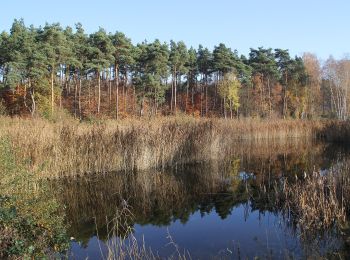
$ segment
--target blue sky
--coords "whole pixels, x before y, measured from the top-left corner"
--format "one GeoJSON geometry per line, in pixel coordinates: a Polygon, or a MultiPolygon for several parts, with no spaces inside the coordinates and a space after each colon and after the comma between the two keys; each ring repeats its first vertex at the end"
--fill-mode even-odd
{"type": "Polygon", "coordinates": [[[14,19],[24,18],[26,25],[34,24],[36,26],[43,25],[47,22],[59,22],[64,26],[73,26],[77,22],[81,22],[88,33],[98,30],[99,25],[109,32],[122,31],[136,43],[144,40],[153,41],[156,37],[162,41],[177,40],[183,40],[187,45],[197,47],[200,43],[205,46],[211,48],[221,42],[243,54],[248,54],[250,47],[256,48],[260,46],[278,48],[289,49],[292,55],[300,55],[306,51],[314,53],[325,60],[330,54],[339,59],[345,54],[350,53],[350,0],[344,0],[284,0],[218,0],[214,1],[204,0],[172,0],[138,0],[102,0],[98,1],[68,0],[53,1],[37,0],[8,0],[1,2],[0,31],[9,30],[14,19]]]}

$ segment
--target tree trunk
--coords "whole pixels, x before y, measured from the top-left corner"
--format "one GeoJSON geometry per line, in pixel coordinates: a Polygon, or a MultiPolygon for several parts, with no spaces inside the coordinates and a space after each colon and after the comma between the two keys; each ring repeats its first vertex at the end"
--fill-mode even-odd
{"type": "Polygon", "coordinates": [[[157,92],[155,88],[154,90],[154,113],[155,117],[157,113],[157,92]]]}
{"type": "Polygon", "coordinates": [[[284,90],[283,105],[283,115],[284,119],[286,118],[287,110],[287,93],[288,79],[288,75],[286,71],[285,76],[285,83],[284,90]]]}
{"type": "MultiPolygon", "coordinates": [[[[28,109],[30,113],[30,110],[27,105],[26,99],[27,93],[27,84],[24,84],[24,89],[23,98],[23,102],[25,107],[28,108],[28,109]]],[[[30,82],[29,80],[29,84],[30,86],[30,82]]]]}
{"type": "Polygon", "coordinates": [[[109,79],[108,87],[109,101],[109,107],[111,110],[110,106],[111,108],[112,98],[112,85],[111,87],[112,83],[112,81],[113,80],[109,79]]]}
{"type": "Polygon", "coordinates": [[[116,120],[120,119],[119,118],[119,87],[117,83],[116,88],[116,120]]]}
{"type": "Polygon", "coordinates": [[[53,114],[54,110],[54,66],[52,66],[51,77],[51,114],[53,114]]]}
{"type": "Polygon", "coordinates": [[[177,111],[177,82],[174,87],[174,114],[176,117],[177,111]]]}
{"type": "Polygon", "coordinates": [[[127,73],[126,71],[124,77],[125,77],[124,84],[124,89],[123,87],[124,95],[124,111],[126,115],[127,112],[127,102],[128,90],[127,86],[128,82],[127,73]]]}
{"type": "Polygon", "coordinates": [[[97,114],[101,113],[100,112],[101,98],[101,82],[100,71],[97,71],[98,83],[98,99],[97,110],[97,114]]]}
{"type": "Polygon", "coordinates": [[[174,114],[176,117],[177,109],[177,84],[176,69],[175,71],[175,78],[174,93],[174,114]]]}
{"type": "Polygon", "coordinates": [[[205,77],[205,114],[207,118],[208,115],[208,89],[207,74],[205,77]]]}
{"type": "Polygon", "coordinates": [[[143,105],[144,101],[144,96],[142,96],[140,106],[140,114],[139,112],[140,117],[142,117],[144,113],[144,108],[143,107],[144,103],[143,105]]]}
{"type": "Polygon", "coordinates": [[[78,99],[78,103],[79,115],[80,120],[81,118],[82,111],[81,106],[81,90],[82,86],[81,81],[81,75],[79,75],[79,84],[78,99]]]}
{"type": "Polygon", "coordinates": [[[66,87],[68,90],[68,94],[70,94],[71,90],[70,81],[69,83],[70,77],[70,68],[68,65],[65,70],[65,77],[64,75],[65,79],[64,78],[66,86],[66,87]]]}
{"type": "Polygon", "coordinates": [[[192,109],[192,114],[194,117],[194,86],[192,85],[191,89],[192,93],[191,97],[192,109]]]}
{"type": "Polygon", "coordinates": [[[75,73],[74,88],[74,106],[73,104],[74,112],[74,116],[76,119],[77,115],[77,103],[78,87],[78,75],[79,74],[75,73]]]}
{"type": "Polygon", "coordinates": [[[115,63],[115,79],[116,95],[116,120],[120,119],[119,118],[119,76],[118,65],[119,64],[115,63]]]}
{"type": "Polygon", "coordinates": [[[272,112],[272,108],[271,93],[270,80],[269,76],[267,80],[268,82],[268,88],[269,94],[268,92],[269,96],[269,117],[271,117],[272,112]]]}
{"type": "Polygon", "coordinates": [[[201,81],[200,86],[200,116],[203,117],[203,86],[201,81]]]}
{"type": "Polygon", "coordinates": [[[30,95],[32,100],[32,104],[31,115],[33,118],[36,110],[36,105],[34,93],[34,89],[32,88],[31,92],[30,90],[30,95]]]}
{"type": "Polygon", "coordinates": [[[136,89],[134,85],[133,88],[133,115],[136,115],[136,89]]]}
{"type": "Polygon", "coordinates": [[[187,80],[186,96],[185,111],[187,115],[187,109],[189,94],[189,80],[187,80]]]}
{"type": "Polygon", "coordinates": [[[170,110],[172,114],[173,111],[173,105],[174,89],[175,80],[174,77],[175,79],[174,72],[172,76],[171,89],[171,95],[170,110]]]}
{"type": "Polygon", "coordinates": [[[108,84],[108,88],[109,104],[109,109],[111,109],[112,97],[112,72],[111,68],[109,70],[108,77],[109,81],[108,84]]]}
{"type": "Polygon", "coordinates": [[[224,118],[226,119],[227,118],[226,111],[226,99],[224,96],[223,101],[223,108],[224,118]]]}

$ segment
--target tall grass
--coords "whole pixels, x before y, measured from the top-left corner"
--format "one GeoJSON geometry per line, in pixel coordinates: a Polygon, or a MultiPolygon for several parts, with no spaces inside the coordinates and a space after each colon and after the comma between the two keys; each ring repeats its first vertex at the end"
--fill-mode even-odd
{"type": "Polygon", "coordinates": [[[45,185],[41,185],[34,173],[29,170],[24,159],[16,157],[14,150],[8,138],[4,137],[0,137],[0,259],[30,259],[46,257],[54,257],[56,253],[67,249],[68,243],[63,222],[64,217],[64,213],[60,211],[57,201],[46,190],[45,185]]]}
{"type": "Polygon", "coordinates": [[[9,135],[14,147],[18,147],[18,156],[29,158],[34,169],[42,169],[43,176],[55,177],[65,175],[72,176],[92,172],[103,172],[119,170],[142,170],[152,168],[163,168],[178,163],[184,163],[194,161],[203,161],[209,159],[219,159],[229,154],[241,144],[236,142],[267,142],[271,144],[292,138],[303,138],[308,139],[315,138],[323,127],[323,123],[314,121],[290,121],[286,120],[270,121],[242,120],[198,119],[186,117],[180,118],[164,118],[116,121],[106,121],[91,123],[81,123],[71,120],[65,120],[54,123],[40,119],[30,120],[1,118],[0,135],[4,134],[9,135]]]}
{"type": "Polygon", "coordinates": [[[301,239],[309,241],[320,237],[320,234],[334,232],[350,234],[348,225],[350,216],[350,161],[340,161],[328,170],[315,170],[309,174],[305,172],[303,175],[275,180],[271,183],[261,183],[258,194],[277,210],[282,212],[288,222],[296,224],[299,230],[301,239]]]}
{"type": "MultiPolygon", "coordinates": [[[[139,241],[133,234],[133,229],[128,220],[134,218],[132,210],[124,200],[122,206],[117,210],[112,219],[107,221],[107,235],[106,250],[102,250],[102,246],[99,244],[101,256],[102,259],[111,260],[119,260],[134,259],[143,260],[170,259],[168,260],[175,259],[182,260],[191,259],[190,253],[185,251],[180,251],[179,247],[175,242],[168,231],[167,239],[169,239],[169,245],[174,246],[174,253],[173,253],[167,257],[161,257],[156,253],[153,252],[151,248],[147,248],[145,240],[139,241]],[[119,232],[123,229],[122,234],[119,232]]],[[[97,235],[99,238],[98,232],[97,235]]]]}
{"type": "Polygon", "coordinates": [[[349,219],[350,201],[350,178],[349,174],[350,170],[350,162],[344,162],[334,166],[327,172],[314,172],[310,175],[305,175],[303,180],[299,180],[295,183],[291,185],[286,184],[283,193],[285,201],[284,207],[291,209],[293,214],[295,214],[301,227],[307,231],[324,230],[328,229],[335,225],[339,228],[342,228],[349,219]]]}
{"type": "MultiPolygon", "coordinates": [[[[49,177],[74,176],[92,172],[99,173],[119,170],[146,172],[147,169],[156,168],[156,174],[121,175],[121,180],[111,184],[115,190],[118,186],[119,197],[135,196],[135,204],[142,203],[143,216],[151,214],[153,209],[154,196],[158,198],[158,206],[165,208],[170,204],[174,207],[181,208],[192,201],[191,192],[198,194],[220,192],[228,179],[236,195],[232,203],[250,200],[264,207],[268,206],[276,210],[282,210],[296,221],[303,235],[335,227],[345,231],[350,211],[350,189],[349,164],[338,164],[327,173],[318,171],[302,176],[296,176],[294,180],[288,179],[271,180],[262,174],[256,178],[260,185],[253,184],[254,190],[243,184],[233,182],[230,170],[237,176],[239,167],[230,163],[228,172],[220,173],[225,164],[219,166],[222,159],[229,155],[247,153],[247,146],[257,145],[253,147],[254,153],[266,158],[266,147],[259,144],[268,144],[272,150],[279,151],[281,142],[294,152],[301,148],[293,144],[300,142],[306,143],[319,137],[334,141],[347,141],[350,136],[348,123],[336,123],[313,121],[290,121],[286,120],[272,121],[177,118],[158,118],[147,120],[104,121],[91,123],[82,123],[69,119],[53,122],[40,119],[30,120],[0,117],[0,188],[0,235],[7,239],[0,240],[0,257],[42,255],[47,248],[46,243],[52,248],[66,245],[64,234],[55,233],[55,227],[63,228],[62,217],[51,219],[52,215],[57,213],[58,206],[53,198],[45,200],[48,193],[44,192],[37,177],[49,177]],[[215,161],[210,175],[202,174],[196,165],[198,183],[189,190],[188,183],[179,179],[174,175],[163,174],[164,168],[181,163],[215,161]],[[16,222],[7,222],[14,212],[12,207],[16,207],[16,222]],[[35,241],[26,238],[34,233],[42,235],[35,241]],[[28,234],[18,233],[18,227],[24,227],[29,229],[28,234]],[[127,182],[135,184],[130,190],[127,182]],[[32,224],[25,222],[29,219],[35,220],[32,224]],[[10,223],[10,229],[3,228],[10,223]],[[25,158],[26,162],[21,162],[20,158],[25,158]]],[[[128,244],[123,240],[111,245],[107,259],[144,258],[154,259],[155,256],[143,246],[131,239],[128,244]]],[[[72,192],[71,201],[76,209],[75,217],[86,213],[86,205],[82,205],[75,195],[74,189],[66,189],[66,198],[72,192]]],[[[104,217],[108,215],[108,203],[101,203],[105,206],[104,217]]],[[[84,196],[96,196],[89,188],[84,196]]],[[[96,199],[102,202],[107,198],[102,197],[96,199]]],[[[272,151],[267,158],[275,156],[272,151]]]]}

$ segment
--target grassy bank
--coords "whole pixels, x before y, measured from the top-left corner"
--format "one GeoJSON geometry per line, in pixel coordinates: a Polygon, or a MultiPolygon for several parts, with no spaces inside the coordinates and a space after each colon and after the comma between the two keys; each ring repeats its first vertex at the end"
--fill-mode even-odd
{"type": "Polygon", "coordinates": [[[83,174],[89,172],[102,172],[120,170],[142,170],[152,168],[164,167],[178,163],[184,163],[192,161],[201,161],[209,159],[219,159],[231,153],[233,149],[237,149],[237,142],[279,142],[292,138],[302,138],[309,139],[314,138],[324,129],[324,123],[317,121],[280,120],[274,121],[244,120],[196,119],[189,117],[180,118],[160,118],[145,120],[104,121],[92,123],[81,123],[71,120],[64,120],[55,123],[46,121],[41,119],[31,120],[0,118],[0,135],[8,135],[17,152],[17,156],[29,159],[33,169],[40,171],[43,176],[55,177],[65,175],[83,174]]]}
{"type": "Polygon", "coordinates": [[[51,194],[47,192],[46,187],[37,180],[34,173],[28,169],[26,162],[15,156],[15,152],[8,138],[0,137],[0,259],[31,259],[45,257],[54,257],[57,252],[61,252],[68,248],[68,242],[65,231],[65,227],[63,223],[64,217],[58,204],[51,194]]]}

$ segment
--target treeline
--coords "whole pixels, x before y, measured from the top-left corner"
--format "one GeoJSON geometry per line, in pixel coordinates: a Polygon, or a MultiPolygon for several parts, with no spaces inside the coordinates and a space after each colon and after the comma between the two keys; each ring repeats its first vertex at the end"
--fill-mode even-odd
{"type": "Polygon", "coordinates": [[[105,116],[117,119],[137,115],[175,115],[179,113],[205,117],[218,116],[226,118],[240,116],[249,117],[302,118],[335,117],[346,120],[348,114],[347,103],[349,96],[348,90],[350,86],[350,60],[344,59],[339,61],[329,58],[322,66],[316,56],[309,54],[292,58],[287,50],[266,48],[251,49],[248,57],[241,55],[220,43],[211,50],[200,45],[197,49],[186,46],[184,42],[163,43],[158,40],[151,42],[146,41],[135,45],[122,32],[108,33],[102,28],[91,34],[86,34],[81,24],[77,23],[74,30],[70,27],[63,28],[58,24],[47,24],[43,27],[25,26],[23,20],[15,20],[9,32],[2,32],[0,36],[0,113],[12,115],[33,115],[52,116],[59,107],[65,109],[78,118],[84,118],[92,116],[105,116]]]}

